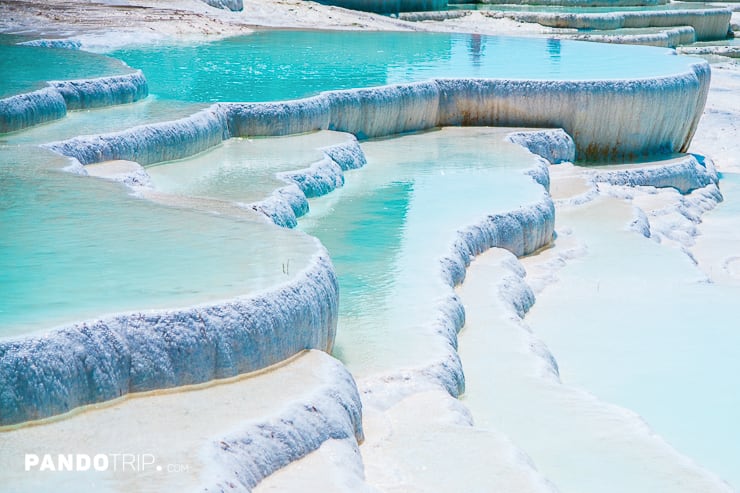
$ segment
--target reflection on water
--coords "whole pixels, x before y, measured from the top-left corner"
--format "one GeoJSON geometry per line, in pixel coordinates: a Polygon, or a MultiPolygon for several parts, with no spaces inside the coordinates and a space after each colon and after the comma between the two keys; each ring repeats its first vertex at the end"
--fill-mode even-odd
{"type": "Polygon", "coordinates": [[[558,39],[550,38],[546,40],[546,46],[547,52],[550,58],[554,64],[559,64],[561,57],[561,41],[558,39]]]}

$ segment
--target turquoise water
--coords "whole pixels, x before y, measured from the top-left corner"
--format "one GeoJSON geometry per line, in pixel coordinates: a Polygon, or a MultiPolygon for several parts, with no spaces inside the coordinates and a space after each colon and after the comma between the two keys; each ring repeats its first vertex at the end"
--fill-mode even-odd
{"type": "Polygon", "coordinates": [[[691,62],[690,58],[666,56],[666,49],[643,47],[607,45],[541,39],[428,33],[328,32],[296,31],[264,31],[242,37],[201,44],[157,44],[114,51],[110,55],[121,59],[131,66],[143,69],[149,82],[150,92],[163,99],[206,102],[223,101],[263,101],[292,99],[316,94],[325,90],[354,88],[423,80],[435,77],[473,77],[581,80],[642,77],[683,72],[691,62]]]}
{"type": "MultiPolygon", "coordinates": [[[[596,44],[449,34],[287,31],[265,31],[242,37],[201,44],[158,44],[111,52],[132,67],[144,69],[154,96],[139,104],[73,113],[61,121],[6,135],[0,142],[0,166],[5,193],[2,214],[2,288],[4,296],[0,326],[5,334],[114,311],[185,304],[263,286],[260,281],[237,279],[240,269],[223,269],[223,265],[251,257],[246,269],[272,261],[267,254],[281,250],[255,246],[246,239],[242,246],[236,238],[260,238],[271,235],[265,244],[274,246],[280,234],[262,226],[235,226],[232,231],[223,217],[210,222],[197,214],[176,211],[125,196],[124,189],[112,184],[73,177],[54,171],[66,163],[30,146],[77,135],[114,131],[144,123],[182,117],[211,101],[285,99],[309,95],[323,90],[367,86],[424,79],[431,77],[496,76],[544,78],[590,78],[636,76],[685,70],[691,59],[664,55],[667,51],[640,47],[601,46],[596,44]],[[192,216],[193,224],[207,223],[213,237],[207,240],[185,226],[192,216]],[[222,252],[203,261],[201,269],[183,269],[210,248],[222,252]],[[136,231],[134,235],[116,243],[116,231],[136,231]],[[151,276],[151,261],[162,269],[162,275],[151,276]],[[256,228],[255,232],[237,234],[238,228],[256,228]],[[116,296],[98,286],[115,286],[116,296]],[[219,249],[219,244],[230,245],[233,238],[233,248],[219,249]],[[225,271],[214,278],[204,273],[225,271]],[[182,250],[182,256],[168,254],[182,250]],[[108,193],[116,199],[104,200],[108,193]]],[[[18,39],[2,38],[3,92],[33,88],[43,80],[90,77],[131,70],[114,58],[77,51],[9,45],[18,39]]],[[[230,192],[226,200],[248,201],[267,195],[277,183],[271,172],[294,165],[290,158],[280,163],[268,141],[246,143],[261,155],[264,181],[253,181],[242,190],[233,183],[249,181],[248,166],[230,167],[239,152],[227,155],[232,144],[226,144],[214,154],[222,165],[213,175],[204,176],[197,163],[189,165],[190,178],[199,173],[200,184],[160,183],[163,190],[188,196],[209,196],[214,192],[230,192]]],[[[166,175],[166,167],[152,169],[156,178],[166,175]]]]}
{"type": "MultiPolygon", "coordinates": [[[[167,120],[188,115],[212,101],[282,99],[309,95],[324,90],[420,80],[435,76],[502,76],[542,78],[613,77],[630,70],[633,75],[684,70],[691,59],[667,56],[663,50],[538,40],[441,34],[397,33],[347,33],[300,31],[273,31],[204,44],[160,44],[112,52],[131,67],[144,69],[153,95],[138,104],[72,113],[63,120],[2,136],[0,154],[3,186],[8,188],[2,210],[2,298],[0,326],[7,335],[112,312],[183,305],[258,289],[276,280],[269,265],[281,266],[295,249],[293,265],[298,265],[307,247],[305,241],[266,227],[242,224],[234,226],[224,218],[212,220],[194,212],[177,211],[126,196],[124,188],[97,180],[84,180],[57,172],[66,162],[34,149],[34,145],[79,135],[114,131],[149,122],[167,120]],[[186,224],[201,224],[207,236],[200,235],[186,224]],[[266,273],[250,277],[251,268],[266,273]],[[642,56],[651,63],[632,63],[642,56]],[[120,239],[121,231],[133,231],[120,239]],[[212,250],[219,255],[203,254],[212,250]]],[[[130,70],[115,59],[79,51],[14,46],[4,37],[2,62],[17,69],[3,69],[3,91],[28,90],[45,80],[92,77],[130,70]]],[[[226,200],[249,200],[269,194],[276,182],[268,171],[263,182],[252,181],[249,193],[234,192],[226,200]]],[[[225,192],[224,181],[233,182],[223,168],[198,189],[167,190],[186,195],[209,196],[209,187],[225,192]]],[[[267,159],[267,143],[261,154],[267,159]]],[[[292,160],[278,166],[293,166],[292,160]]]]}
{"type": "MultiPolygon", "coordinates": [[[[347,172],[345,185],[326,196],[310,200],[310,212],[299,220],[299,228],[320,239],[329,251],[338,274],[341,293],[340,316],[335,353],[358,375],[420,363],[443,344],[430,330],[438,315],[433,306],[450,292],[441,275],[440,259],[449,254],[457,229],[477,222],[488,214],[507,211],[541,199],[544,190],[523,172],[533,166],[535,158],[519,146],[503,141],[510,130],[481,128],[447,128],[439,130],[362,143],[368,162],[364,168],[347,172]]],[[[263,199],[264,191],[285,185],[274,177],[276,172],[304,168],[322,156],[315,148],[346,141],[346,134],[325,131],[305,135],[258,139],[232,139],[210,151],[194,157],[147,168],[157,190],[221,200],[247,202],[263,199]]]]}
{"type": "Polygon", "coordinates": [[[508,211],[540,200],[544,190],[523,172],[533,165],[534,157],[519,146],[502,141],[508,130],[480,128],[446,128],[441,130],[362,143],[369,162],[364,168],[348,172],[345,187],[328,195],[310,201],[311,211],[299,221],[299,228],[320,239],[329,251],[338,274],[341,291],[340,313],[335,353],[357,377],[399,368],[417,367],[440,355],[444,344],[434,330],[442,300],[452,292],[441,275],[441,259],[449,254],[458,229],[478,222],[488,214],[508,211]]]}
{"type": "Polygon", "coordinates": [[[208,105],[196,103],[185,103],[169,100],[161,100],[155,96],[150,96],[134,104],[128,104],[88,110],[76,111],[70,111],[64,118],[8,134],[0,135],[0,144],[19,145],[30,145],[67,139],[82,135],[96,134],[120,131],[142,124],[169,121],[189,116],[208,105]]]}
{"type": "Polygon", "coordinates": [[[180,307],[250,293],[287,280],[282,265],[289,257],[296,272],[306,264],[316,248],[314,241],[302,235],[253,219],[234,220],[189,210],[160,206],[147,200],[130,197],[122,186],[101,180],[68,174],[57,169],[67,164],[65,160],[39,148],[0,146],[0,321],[0,334],[13,335],[114,312],[180,307]]]}
{"type": "Polygon", "coordinates": [[[0,98],[43,88],[46,81],[55,80],[68,80],[84,78],[90,78],[127,73],[131,72],[131,68],[127,67],[118,60],[105,56],[77,50],[57,49],[15,45],[2,43],[8,39],[3,37],[0,42],[0,98]]]}

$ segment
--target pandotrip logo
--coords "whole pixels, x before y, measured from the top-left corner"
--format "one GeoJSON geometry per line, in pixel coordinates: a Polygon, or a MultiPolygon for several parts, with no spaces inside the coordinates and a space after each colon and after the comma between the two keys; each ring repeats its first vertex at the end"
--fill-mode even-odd
{"type": "Polygon", "coordinates": [[[161,463],[154,454],[147,453],[139,454],[128,453],[84,454],[77,453],[63,454],[40,454],[26,453],[24,459],[24,471],[29,472],[86,472],[159,473],[181,473],[188,472],[190,467],[186,464],[172,463],[161,463]]]}

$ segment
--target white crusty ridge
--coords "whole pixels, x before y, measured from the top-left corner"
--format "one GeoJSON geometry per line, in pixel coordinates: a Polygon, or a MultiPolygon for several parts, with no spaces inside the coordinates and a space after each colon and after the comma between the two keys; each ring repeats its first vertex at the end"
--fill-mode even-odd
{"type": "Polygon", "coordinates": [[[309,209],[308,198],[316,197],[327,194],[344,184],[344,171],[360,168],[366,164],[366,157],[355,137],[348,136],[352,139],[347,142],[323,148],[324,158],[318,161],[307,168],[278,174],[278,177],[289,184],[277,189],[268,198],[248,205],[253,209],[263,213],[279,226],[294,228],[297,224],[297,219],[307,213],[309,209]]]}
{"type": "Polygon", "coordinates": [[[161,123],[141,125],[122,131],[100,135],[79,137],[44,145],[59,154],[74,158],[84,165],[112,160],[121,160],[134,161],[142,165],[179,159],[199,153],[222,142],[230,136],[227,126],[223,105],[215,104],[190,116],[180,119],[161,123]]]}
{"type": "Polygon", "coordinates": [[[331,351],[336,331],[338,300],[337,279],[327,252],[317,244],[318,251],[310,265],[290,282],[265,292],[212,304],[182,309],[127,314],[73,324],[53,330],[43,335],[0,341],[0,426],[43,418],[68,411],[79,406],[111,399],[129,393],[203,382],[265,368],[308,348],[331,351]]]}
{"type": "Polygon", "coordinates": [[[636,187],[641,186],[647,186],[659,188],[674,188],[682,194],[687,194],[695,190],[703,188],[711,184],[719,185],[719,178],[711,160],[702,159],[701,164],[695,155],[688,154],[677,159],[672,162],[658,166],[632,167],[628,169],[610,170],[602,170],[594,172],[591,179],[595,182],[609,183],[611,185],[636,187]]]}
{"type": "Polygon", "coordinates": [[[147,97],[148,93],[148,87],[146,79],[140,70],[130,74],[89,79],[65,81],[50,81],[49,85],[56,89],[63,96],[68,110],[77,110],[131,103],[147,97]]]}
{"type": "Polygon", "coordinates": [[[365,440],[362,425],[362,406],[358,390],[352,375],[340,362],[324,355],[320,369],[325,383],[285,409],[280,415],[261,422],[249,423],[231,434],[212,441],[208,451],[210,467],[204,472],[203,477],[214,478],[212,484],[204,484],[204,491],[226,491],[237,485],[249,491],[270,474],[316,450],[326,441],[332,439],[350,439],[355,445],[365,440]]]}
{"type": "MultiPolygon", "coordinates": [[[[459,231],[458,236],[453,245],[451,254],[442,260],[442,272],[451,288],[463,282],[466,269],[474,257],[494,247],[503,248],[518,256],[530,254],[550,243],[554,232],[555,214],[554,204],[547,193],[543,193],[542,199],[537,203],[506,213],[488,216],[481,222],[459,231]]],[[[457,351],[457,334],[464,325],[465,317],[462,302],[457,295],[452,294],[441,304],[437,331],[448,339],[450,351],[445,359],[424,370],[424,374],[435,377],[448,391],[454,398],[464,393],[464,375],[457,351]]]]}
{"type": "Polygon", "coordinates": [[[672,76],[631,80],[582,81],[548,81],[485,79],[437,79],[425,82],[329,92],[306,99],[269,103],[219,103],[192,116],[175,121],[142,126],[116,133],[76,138],[47,145],[54,151],[77,159],[84,164],[114,159],[134,160],[143,164],[182,158],[202,151],[230,137],[275,136],[325,129],[349,132],[361,138],[378,137],[442,126],[516,126],[561,128],[574,138],[578,160],[607,161],[640,156],[685,152],[692,138],[705,104],[710,78],[709,63],[697,60],[686,72],[672,76]]]}
{"type": "Polygon", "coordinates": [[[141,71],[136,71],[129,74],[98,78],[67,81],[54,81],[48,82],[49,87],[31,92],[0,99],[0,134],[23,129],[35,125],[62,118],[66,115],[67,110],[77,110],[135,102],[146,97],[148,93],[148,85],[146,79],[141,71]]]}
{"type": "Polygon", "coordinates": [[[678,26],[669,28],[660,28],[654,32],[647,33],[640,29],[630,30],[623,30],[612,33],[605,31],[589,32],[568,36],[569,39],[598,42],[622,44],[636,44],[670,48],[675,48],[681,45],[696,43],[696,33],[693,27],[687,26],[678,26]]]}
{"type": "Polygon", "coordinates": [[[441,126],[439,120],[440,89],[436,81],[429,81],[407,84],[328,92],[323,94],[330,100],[330,108],[329,129],[348,132],[362,138],[380,137],[441,126]]]}
{"type": "MultiPolygon", "coordinates": [[[[461,360],[457,352],[457,335],[465,323],[465,310],[460,298],[453,292],[453,288],[464,281],[466,270],[475,256],[495,247],[503,248],[518,256],[530,254],[550,243],[554,232],[555,208],[547,190],[549,182],[548,162],[538,157],[537,164],[525,173],[543,187],[543,193],[538,201],[505,213],[489,215],[481,219],[478,223],[461,228],[451,243],[449,254],[440,260],[440,274],[450,287],[450,292],[432,309],[438,314],[432,330],[444,340],[443,353],[435,355],[436,360],[425,367],[403,370],[397,374],[365,379],[360,385],[368,399],[373,399],[373,403],[382,407],[388,404],[377,400],[394,393],[399,397],[431,388],[444,388],[452,397],[459,397],[465,391],[465,378],[461,360]],[[376,387],[384,387],[389,385],[395,385],[393,392],[378,392],[376,387]]],[[[561,153],[567,153],[567,141],[561,141],[564,147],[561,153]]],[[[558,141],[556,131],[554,141],[558,141]]]]}
{"type": "MultiPolygon", "coordinates": [[[[552,129],[548,130],[540,130],[513,132],[506,137],[506,140],[524,147],[534,154],[539,155],[550,163],[557,164],[564,162],[574,162],[576,154],[575,144],[571,136],[561,129],[552,129]]],[[[545,174],[548,175],[548,185],[539,180],[536,180],[549,190],[549,176],[545,167],[545,174]]]]}
{"type": "Polygon", "coordinates": [[[525,81],[485,79],[441,80],[439,124],[473,126],[527,126],[561,128],[574,138],[577,149],[577,159],[589,161],[607,161],[646,155],[658,155],[687,151],[705,104],[710,78],[709,64],[699,63],[692,67],[691,72],[670,77],[634,80],[592,81],[525,81]]]}
{"type": "Polygon", "coordinates": [[[50,121],[62,118],[66,115],[67,109],[64,97],[51,86],[40,90],[0,99],[0,133],[7,133],[50,121]]]}
{"type": "Polygon", "coordinates": [[[484,12],[484,15],[502,15],[523,22],[537,23],[548,27],[580,29],[611,30],[625,28],[667,27],[690,26],[695,30],[697,39],[701,41],[725,39],[728,34],[732,12],[725,8],[700,9],[639,11],[596,13],[564,13],[523,11],[515,12],[484,12]]]}

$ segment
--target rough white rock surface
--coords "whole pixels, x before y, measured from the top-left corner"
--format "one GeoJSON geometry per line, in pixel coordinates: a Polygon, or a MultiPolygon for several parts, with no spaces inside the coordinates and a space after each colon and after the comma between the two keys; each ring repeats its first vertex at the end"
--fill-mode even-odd
{"type": "Polygon", "coordinates": [[[262,479],[287,463],[297,460],[335,438],[357,445],[363,439],[362,406],[353,378],[341,363],[321,351],[306,351],[286,362],[254,375],[246,375],[199,385],[126,397],[103,405],[93,406],[44,422],[0,430],[0,483],[5,491],[24,493],[43,491],[73,492],[80,491],[126,492],[131,491],[179,492],[186,491],[250,491],[262,479]],[[104,471],[65,473],[24,469],[24,453],[51,454],[54,459],[60,454],[108,454],[110,467],[104,471]],[[118,469],[114,471],[112,454],[148,455],[156,462],[148,467],[122,469],[119,456],[118,469]]]}
{"type": "Polygon", "coordinates": [[[66,115],[67,110],[77,110],[135,102],[148,96],[148,87],[146,79],[140,70],[124,75],[68,81],[51,81],[48,88],[0,99],[0,134],[18,130],[42,123],[62,118],[66,115]]]}
{"type": "Polygon", "coordinates": [[[304,169],[281,173],[277,176],[289,184],[276,190],[267,198],[247,206],[266,215],[276,224],[280,226],[294,228],[297,224],[297,219],[307,213],[309,208],[307,199],[327,194],[344,184],[344,171],[360,168],[366,164],[366,158],[357,140],[353,138],[349,142],[322,148],[325,157],[321,160],[304,169]]]}
{"type": "Polygon", "coordinates": [[[219,303],[182,309],[126,314],[72,324],[52,330],[42,335],[0,341],[0,426],[38,419],[66,412],[76,407],[115,398],[125,394],[203,382],[257,370],[279,362],[309,347],[331,352],[336,330],[338,303],[338,284],[331,262],[324,248],[317,244],[317,252],[311,265],[285,284],[263,292],[219,303]]]}
{"type": "Polygon", "coordinates": [[[213,7],[230,10],[231,11],[243,11],[243,0],[201,0],[205,3],[213,7]]]}
{"type": "Polygon", "coordinates": [[[681,45],[695,43],[697,39],[695,29],[690,26],[677,26],[679,27],[668,28],[653,32],[647,33],[637,29],[633,33],[629,30],[621,30],[613,33],[605,32],[578,34],[566,37],[577,40],[621,44],[635,44],[671,48],[675,48],[681,45]]]}
{"type": "Polygon", "coordinates": [[[137,127],[118,133],[72,139],[48,145],[52,150],[77,159],[84,164],[106,160],[125,159],[145,164],[181,158],[200,152],[230,137],[283,135],[326,129],[348,132],[362,138],[379,137],[440,126],[519,126],[561,128],[574,138],[578,160],[605,161],[644,155],[684,152],[689,145],[704,106],[711,76],[708,63],[697,60],[686,73],[663,77],[632,80],[588,81],[541,81],[486,79],[438,79],[425,82],[329,92],[307,99],[270,103],[220,103],[181,120],[137,127]]]}
{"type": "Polygon", "coordinates": [[[608,183],[612,185],[635,187],[642,186],[649,186],[659,188],[674,188],[682,194],[686,194],[698,189],[703,188],[711,184],[717,185],[719,181],[717,173],[711,160],[706,159],[689,154],[667,163],[655,166],[630,166],[629,168],[597,171],[592,174],[592,179],[596,182],[608,183]]]}
{"type": "Polygon", "coordinates": [[[690,26],[694,28],[698,41],[726,39],[729,30],[732,13],[729,9],[720,8],[672,10],[629,12],[587,13],[517,12],[497,12],[488,14],[508,17],[519,21],[537,23],[544,26],[559,28],[610,30],[625,28],[636,28],[690,26]]]}

